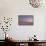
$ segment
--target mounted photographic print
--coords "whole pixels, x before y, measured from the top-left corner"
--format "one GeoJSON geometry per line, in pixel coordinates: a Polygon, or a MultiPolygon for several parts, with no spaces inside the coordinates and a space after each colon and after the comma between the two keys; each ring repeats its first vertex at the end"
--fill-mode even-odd
{"type": "Polygon", "coordinates": [[[18,24],[21,25],[33,25],[34,18],[33,15],[19,15],[18,18],[18,24]]]}

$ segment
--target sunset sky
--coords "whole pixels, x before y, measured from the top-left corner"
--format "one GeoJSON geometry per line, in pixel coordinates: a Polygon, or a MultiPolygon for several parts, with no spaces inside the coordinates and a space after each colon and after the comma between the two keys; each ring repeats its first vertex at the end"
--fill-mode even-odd
{"type": "Polygon", "coordinates": [[[33,16],[29,15],[31,16],[19,16],[19,23],[22,24],[27,24],[28,25],[32,23],[33,21],[33,16]]]}

